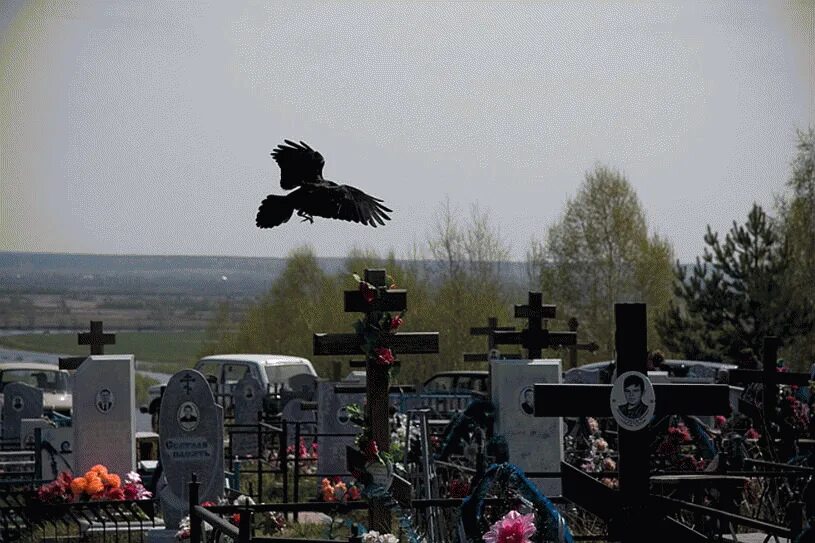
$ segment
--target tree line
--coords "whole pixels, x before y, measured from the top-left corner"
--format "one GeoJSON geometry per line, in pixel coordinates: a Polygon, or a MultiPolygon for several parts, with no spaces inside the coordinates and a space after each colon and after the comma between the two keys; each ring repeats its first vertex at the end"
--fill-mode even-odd
{"type": "MultiPolygon", "coordinates": [[[[464,363],[463,353],[486,351],[486,339],[469,335],[470,327],[486,325],[488,317],[497,317],[500,326],[524,326],[510,314],[513,304],[526,302],[526,290],[542,290],[544,301],[558,306],[558,318],[547,322],[550,330],[567,330],[567,319],[577,318],[579,342],[595,341],[601,348],[595,353],[580,352],[580,363],[612,359],[614,338],[613,303],[620,301],[644,301],[648,306],[649,348],[662,350],[666,357],[733,362],[748,366],[756,363],[764,336],[774,335],[782,339],[782,353],[793,368],[806,371],[815,358],[815,131],[799,131],[790,177],[776,198],[774,217],[756,203],[723,237],[708,226],[702,235],[707,246],[691,265],[677,261],[670,241],[650,231],[641,202],[624,173],[601,163],[588,172],[575,196],[567,201],[561,216],[546,229],[542,239],[531,239],[526,257],[526,282],[507,281],[502,269],[510,250],[487,210],[474,205],[465,217],[447,200],[439,204],[439,215],[423,246],[414,245],[406,258],[355,249],[345,258],[346,273],[333,275],[323,272],[311,247],[302,247],[289,254],[285,270],[240,322],[229,322],[229,307],[223,306],[208,330],[212,340],[201,354],[232,352],[268,352],[304,356],[314,361],[320,375],[330,376],[332,360],[312,356],[313,332],[349,332],[356,316],[342,311],[343,290],[356,288],[351,274],[367,268],[384,267],[398,286],[409,291],[404,331],[439,331],[441,352],[437,355],[402,355],[400,382],[416,383],[438,371],[453,369],[486,369],[485,363],[464,363]]],[[[544,356],[567,358],[564,352],[549,351],[544,356]]],[[[520,352],[519,348],[502,345],[502,352],[520,352]]]]}

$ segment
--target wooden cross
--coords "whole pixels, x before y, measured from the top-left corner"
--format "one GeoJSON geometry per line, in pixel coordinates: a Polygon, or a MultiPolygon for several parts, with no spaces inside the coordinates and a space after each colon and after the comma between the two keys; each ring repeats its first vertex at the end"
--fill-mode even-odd
{"type": "MultiPolygon", "coordinates": [[[[662,516],[655,516],[655,524],[648,529],[632,524],[646,521],[649,517],[649,465],[651,436],[649,430],[632,431],[619,427],[619,494],[568,464],[562,463],[562,483],[564,496],[609,521],[609,535],[626,543],[644,543],[657,537],[652,530],[657,529],[681,533],[687,542],[696,540],[696,533],[662,516]]],[[[610,398],[612,385],[535,384],[535,417],[589,416],[612,417],[610,398]]],[[[653,384],[655,399],[655,417],[672,414],[695,415],[728,414],[729,410],[729,386],[700,384],[653,384]]],[[[631,371],[640,372],[642,379],[647,379],[647,328],[645,304],[615,304],[616,331],[615,335],[618,375],[631,371]]]]}
{"type": "MultiPolygon", "coordinates": [[[[366,359],[366,408],[372,436],[381,451],[389,451],[390,447],[389,376],[387,367],[377,364],[375,355],[366,359]]],[[[344,292],[345,312],[360,312],[368,315],[374,311],[388,311],[397,312],[406,309],[406,291],[402,289],[387,289],[384,295],[368,303],[361,293],[359,289],[344,292]]],[[[439,347],[438,332],[397,333],[383,336],[384,346],[402,354],[425,354],[438,353],[439,347]]],[[[335,334],[315,333],[313,340],[313,351],[315,355],[356,355],[362,352],[362,341],[357,333],[339,333],[335,334]]],[[[372,527],[390,527],[390,514],[379,503],[370,509],[370,522],[372,527]]],[[[385,269],[365,269],[364,280],[377,288],[387,285],[387,275],[385,269]]]]}
{"type": "Polygon", "coordinates": [[[556,318],[556,305],[542,305],[542,294],[538,292],[529,292],[527,305],[514,305],[514,314],[515,318],[526,318],[528,322],[527,328],[519,332],[513,331],[499,331],[493,332],[495,344],[519,344],[527,350],[527,359],[537,359],[541,358],[542,349],[558,346],[567,346],[576,344],[576,332],[551,332],[545,328],[545,319],[556,318]]]}
{"type": "Polygon", "coordinates": [[[775,412],[777,407],[778,395],[777,385],[788,385],[809,386],[810,375],[805,373],[781,372],[777,371],[777,351],[780,343],[777,337],[769,336],[764,338],[763,345],[762,370],[753,370],[737,369],[728,371],[728,380],[730,384],[761,383],[763,394],[763,410],[765,419],[768,423],[775,418],[775,412]]]}
{"type": "MultiPolygon", "coordinates": [[[[568,369],[577,368],[577,350],[585,350],[593,353],[599,349],[599,345],[595,342],[588,342],[590,343],[579,344],[575,344],[567,346],[569,353],[569,360],[568,369]]],[[[580,323],[576,317],[571,317],[567,323],[569,330],[576,333],[580,323]]]]}
{"type": "MultiPolygon", "coordinates": [[[[488,361],[490,354],[496,347],[494,331],[515,331],[514,327],[498,327],[496,317],[489,317],[487,327],[470,327],[470,335],[477,336],[488,336],[488,349],[486,354],[480,353],[464,353],[464,361],[471,362],[484,361],[488,361]]],[[[519,357],[519,355],[509,354],[502,357],[510,359],[519,357]]]]}
{"type": "MultiPolygon", "coordinates": [[[[104,345],[115,344],[115,333],[103,333],[103,321],[90,321],[90,332],[81,332],[77,334],[78,342],[79,345],[90,345],[90,355],[100,355],[104,354],[104,345]]],[[[59,369],[76,370],[87,357],[59,357],[59,369]]]]}

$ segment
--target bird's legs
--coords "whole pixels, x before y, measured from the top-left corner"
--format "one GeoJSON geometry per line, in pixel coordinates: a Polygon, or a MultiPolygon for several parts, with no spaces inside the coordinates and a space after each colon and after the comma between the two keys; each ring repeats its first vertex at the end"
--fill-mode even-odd
{"type": "Polygon", "coordinates": [[[301,222],[305,222],[308,221],[308,222],[313,224],[313,219],[311,215],[307,213],[302,210],[298,210],[297,215],[301,217],[303,217],[302,218],[301,222]]]}

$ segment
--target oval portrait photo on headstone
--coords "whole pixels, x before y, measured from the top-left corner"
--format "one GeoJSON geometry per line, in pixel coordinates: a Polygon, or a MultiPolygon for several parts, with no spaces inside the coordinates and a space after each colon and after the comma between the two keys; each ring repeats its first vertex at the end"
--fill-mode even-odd
{"type": "Polygon", "coordinates": [[[655,395],[653,387],[649,379],[644,374],[634,371],[622,373],[615,381],[611,392],[610,401],[611,411],[615,420],[620,427],[632,431],[636,431],[646,427],[654,415],[655,407],[655,395]]]}
{"type": "Polygon", "coordinates": [[[110,389],[104,388],[97,392],[95,400],[95,405],[98,411],[104,414],[109,412],[113,408],[114,402],[114,397],[110,389]]]}
{"type": "Polygon", "coordinates": [[[245,399],[250,400],[254,397],[254,389],[250,386],[246,386],[244,389],[244,393],[243,395],[245,399]]]}
{"type": "Polygon", "coordinates": [[[24,405],[24,401],[22,397],[20,396],[15,396],[12,401],[12,408],[16,411],[20,411],[23,409],[24,405]]]}
{"type": "Polygon", "coordinates": [[[187,401],[180,405],[177,414],[177,420],[181,429],[187,432],[193,431],[199,425],[199,410],[196,404],[191,401],[187,401]]]}
{"type": "Polygon", "coordinates": [[[523,388],[520,392],[519,399],[519,403],[520,409],[525,415],[530,416],[534,416],[534,387],[530,385],[523,388]]]}
{"type": "Polygon", "coordinates": [[[347,406],[341,406],[336,413],[336,418],[339,423],[345,425],[350,421],[350,416],[347,409],[347,406]]]}

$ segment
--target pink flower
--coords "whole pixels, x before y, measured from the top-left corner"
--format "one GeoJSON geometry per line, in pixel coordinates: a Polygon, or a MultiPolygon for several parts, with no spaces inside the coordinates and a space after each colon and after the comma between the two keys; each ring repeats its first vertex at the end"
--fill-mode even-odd
{"type": "Polygon", "coordinates": [[[486,543],[531,543],[530,537],[535,534],[536,530],[534,523],[534,514],[522,515],[513,509],[500,520],[493,524],[488,532],[483,535],[483,541],[486,543]]]}
{"type": "Polygon", "coordinates": [[[760,439],[760,434],[752,427],[747,430],[747,431],[744,435],[745,440],[746,439],[760,439]]]}
{"type": "Polygon", "coordinates": [[[714,417],[714,424],[715,428],[720,429],[724,427],[727,421],[726,417],[719,415],[714,417]]]}
{"type": "Polygon", "coordinates": [[[608,447],[608,443],[602,438],[600,438],[596,440],[595,445],[597,450],[599,451],[603,451],[607,449],[608,447]]]}

